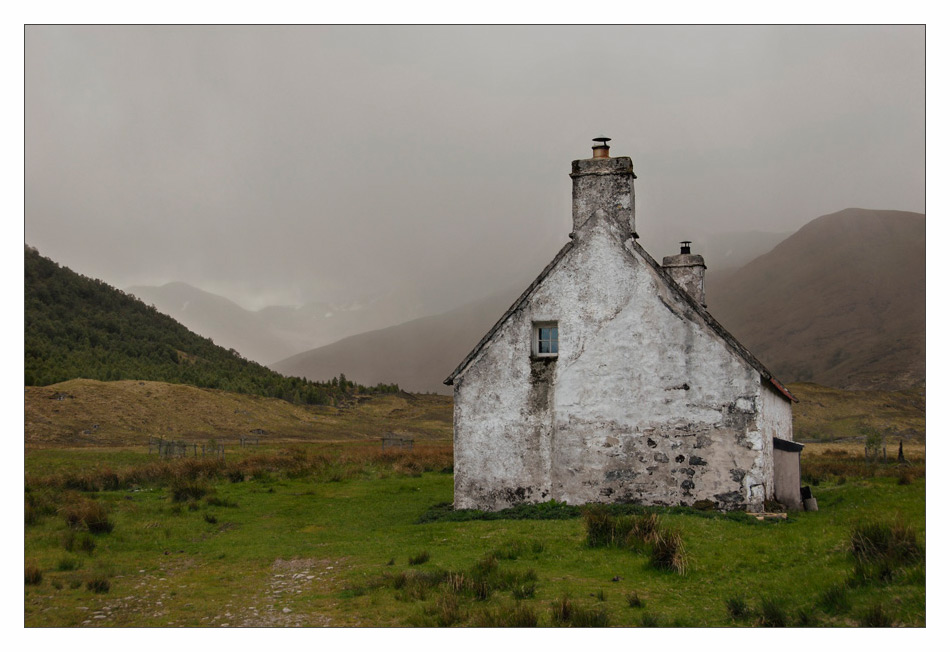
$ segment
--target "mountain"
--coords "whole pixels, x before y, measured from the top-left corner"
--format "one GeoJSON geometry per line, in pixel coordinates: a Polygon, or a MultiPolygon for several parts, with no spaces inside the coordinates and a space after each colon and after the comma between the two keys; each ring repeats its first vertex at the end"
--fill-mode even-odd
{"type": "Polygon", "coordinates": [[[387,377],[409,391],[447,393],[452,392],[442,382],[519,295],[521,290],[502,292],[444,313],[418,319],[395,326],[349,337],[332,344],[299,354],[271,365],[273,369],[286,374],[315,378],[327,377],[344,368],[351,379],[362,383],[363,379],[387,377]]]}
{"type": "MultiPolygon", "coordinates": [[[[285,399],[297,403],[319,404],[334,403],[358,388],[344,379],[328,383],[317,383],[283,376],[193,333],[170,317],[101,281],[84,277],[42,256],[34,248],[25,249],[25,384],[41,386],[78,378],[107,381],[128,379],[170,382],[285,399]]],[[[398,390],[390,386],[376,388],[381,392],[398,390]]]]}
{"type": "Polygon", "coordinates": [[[904,389],[925,381],[925,216],[919,213],[851,208],[815,219],[769,252],[707,288],[708,310],[783,381],[805,381],[849,389],[904,389]]]}
{"type": "MultiPolygon", "coordinates": [[[[706,280],[709,311],[784,382],[809,381],[842,388],[903,389],[924,381],[925,321],[925,217],[919,213],[850,209],[814,220],[764,254],[737,269],[711,269],[706,280]]],[[[441,383],[518,296],[519,291],[499,294],[446,313],[355,336],[272,364],[277,371],[313,378],[325,378],[343,368],[364,385],[388,378],[413,391],[451,392],[441,383]]],[[[763,246],[775,234],[746,238],[763,246]]],[[[724,239],[718,248],[730,251],[724,239]]],[[[749,251],[744,240],[740,252],[749,251]]]]}
{"type": "Polygon", "coordinates": [[[172,317],[190,329],[212,339],[227,348],[233,348],[246,357],[261,363],[267,363],[283,359],[298,352],[331,343],[349,335],[399,323],[419,315],[421,307],[407,298],[385,295],[367,303],[344,306],[315,302],[300,306],[269,306],[256,311],[248,310],[228,299],[181,282],[172,282],[161,286],[133,286],[125,290],[172,317]]]}

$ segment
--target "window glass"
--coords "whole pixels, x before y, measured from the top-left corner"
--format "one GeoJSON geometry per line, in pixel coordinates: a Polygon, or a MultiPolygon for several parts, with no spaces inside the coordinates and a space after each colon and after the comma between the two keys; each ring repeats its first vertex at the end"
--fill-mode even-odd
{"type": "Polygon", "coordinates": [[[538,350],[539,354],[554,354],[558,353],[558,330],[556,326],[551,327],[542,327],[538,328],[538,350]]]}

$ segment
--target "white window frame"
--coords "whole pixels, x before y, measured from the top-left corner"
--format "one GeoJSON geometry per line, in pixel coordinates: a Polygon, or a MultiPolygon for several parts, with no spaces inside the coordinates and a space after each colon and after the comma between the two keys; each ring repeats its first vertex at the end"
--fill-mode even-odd
{"type": "Polygon", "coordinates": [[[556,329],[557,335],[556,339],[558,351],[560,350],[559,327],[557,321],[541,321],[532,323],[532,338],[531,351],[532,357],[556,359],[558,356],[558,352],[549,352],[544,353],[540,352],[540,333],[542,328],[549,329],[551,328],[556,329]]]}

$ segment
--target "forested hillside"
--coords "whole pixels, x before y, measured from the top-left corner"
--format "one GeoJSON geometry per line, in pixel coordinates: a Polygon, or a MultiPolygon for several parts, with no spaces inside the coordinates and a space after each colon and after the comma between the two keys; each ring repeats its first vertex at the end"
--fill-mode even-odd
{"type": "Polygon", "coordinates": [[[366,388],[346,380],[343,374],[329,382],[312,382],[299,378],[283,376],[193,333],[168,316],[101,281],[84,277],[42,256],[34,249],[27,247],[25,253],[25,385],[47,385],[75,378],[85,378],[104,381],[130,379],[171,382],[284,399],[295,403],[331,404],[354,392],[395,392],[398,386],[381,384],[373,388],[366,388]]]}

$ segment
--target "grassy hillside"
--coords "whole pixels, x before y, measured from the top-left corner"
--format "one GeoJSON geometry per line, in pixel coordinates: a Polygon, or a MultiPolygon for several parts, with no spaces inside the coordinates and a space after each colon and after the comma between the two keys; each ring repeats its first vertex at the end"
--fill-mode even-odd
{"type": "Polygon", "coordinates": [[[793,405],[794,434],[797,441],[827,441],[848,439],[863,436],[860,430],[862,426],[868,426],[886,435],[890,444],[898,438],[923,442],[926,434],[926,398],[923,386],[903,391],[857,390],[852,391],[826,387],[811,383],[794,383],[788,386],[801,402],[793,405]]]}
{"type": "Polygon", "coordinates": [[[266,430],[265,441],[310,440],[363,440],[377,438],[389,432],[397,432],[421,440],[452,439],[452,400],[448,397],[400,393],[350,397],[335,407],[295,405],[283,400],[183,385],[148,381],[124,381],[106,382],[78,379],[43,387],[27,387],[25,398],[25,439],[27,447],[62,447],[145,446],[149,435],[174,440],[201,441],[215,438],[231,447],[240,435],[255,429],[266,430]]]}
{"type": "MultiPolygon", "coordinates": [[[[25,385],[43,386],[76,378],[87,378],[105,381],[129,379],[162,381],[279,398],[296,403],[331,404],[343,399],[357,387],[348,382],[311,382],[298,378],[285,377],[193,333],[166,315],[101,281],[84,277],[42,256],[27,246],[25,253],[25,385]]],[[[382,385],[373,389],[380,392],[397,391],[396,386],[382,385]]]]}

